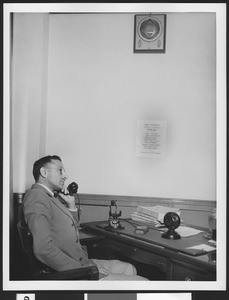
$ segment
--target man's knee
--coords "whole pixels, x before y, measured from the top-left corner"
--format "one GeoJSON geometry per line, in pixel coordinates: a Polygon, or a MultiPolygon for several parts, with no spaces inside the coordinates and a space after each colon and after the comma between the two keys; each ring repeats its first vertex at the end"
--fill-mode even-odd
{"type": "Polygon", "coordinates": [[[109,275],[99,279],[101,281],[115,281],[113,280],[120,281],[149,281],[148,279],[137,275],[133,275],[119,274],[109,274],[109,275]]]}
{"type": "Polygon", "coordinates": [[[127,273],[125,274],[132,275],[137,275],[137,271],[135,267],[133,267],[135,266],[129,263],[126,263],[127,267],[126,266],[126,271],[127,273]]]}
{"type": "Polygon", "coordinates": [[[123,274],[132,276],[133,275],[137,275],[137,271],[135,267],[131,263],[120,261],[116,261],[120,266],[120,270],[122,270],[121,273],[123,273],[123,274]]]}

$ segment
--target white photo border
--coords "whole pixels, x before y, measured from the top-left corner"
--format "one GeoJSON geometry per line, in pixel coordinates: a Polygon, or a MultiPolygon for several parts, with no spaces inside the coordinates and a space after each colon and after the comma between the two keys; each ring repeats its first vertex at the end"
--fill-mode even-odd
{"type": "Polygon", "coordinates": [[[75,4],[77,3],[66,4],[62,3],[52,4],[35,3],[13,4],[6,4],[5,2],[3,9],[4,34],[3,38],[4,56],[4,108],[3,112],[4,128],[3,136],[4,140],[3,147],[3,244],[3,290],[8,291],[19,291],[24,290],[28,291],[41,290],[66,290],[93,291],[97,290],[110,291],[127,291],[125,290],[136,291],[169,290],[226,290],[226,191],[226,4],[221,4],[209,3],[203,4],[177,3],[164,3],[158,4],[146,3],[142,4],[138,3],[131,3],[125,4],[119,3],[113,4],[99,3],[75,4]],[[214,282],[187,282],[167,281],[165,287],[165,282],[156,281],[122,282],[82,281],[78,282],[74,281],[58,281],[58,283],[53,281],[46,282],[42,281],[11,281],[9,270],[9,200],[10,190],[10,88],[10,18],[10,14],[20,12],[29,13],[34,12],[38,13],[53,12],[75,12],[106,13],[110,12],[123,13],[134,12],[139,13],[148,11],[159,11],[160,13],[177,12],[216,12],[217,31],[216,35],[217,39],[217,102],[217,198],[221,201],[219,209],[219,214],[221,217],[217,219],[217,226],[222,229],[217,232],[217,243],[220,245],[217,251],[217,280],[214,282]]]}

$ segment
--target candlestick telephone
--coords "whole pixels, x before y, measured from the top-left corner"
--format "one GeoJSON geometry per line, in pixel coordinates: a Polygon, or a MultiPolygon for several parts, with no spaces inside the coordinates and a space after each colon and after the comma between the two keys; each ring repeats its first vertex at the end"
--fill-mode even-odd
{"type": "Polygon", "coordinates": [[[118,211],[117,208],[116,200],[111,200],[111,204],[109,206],[109,216],[108,225],[105,226],[105,229],[110,230],[110,229],[113,230],[124,229],[124,228],[121,224],[119,218],[121,215],[121,211],[118,211]]]}

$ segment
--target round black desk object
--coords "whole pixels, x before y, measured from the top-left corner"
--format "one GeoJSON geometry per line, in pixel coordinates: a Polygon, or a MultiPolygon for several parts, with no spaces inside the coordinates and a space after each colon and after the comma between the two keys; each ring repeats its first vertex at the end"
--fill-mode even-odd
{"type": "Polygon", "coordinates": [[[174,240],[179,239],[181,239],[181,235],[174,230],[180,226],[180,218],[178,214],[174,212],[169,212],[165,214],[164,219],[164,224],[167,229],[168,227],[168,231],[164,232],[162,235],[163,238],[174,240]]]}

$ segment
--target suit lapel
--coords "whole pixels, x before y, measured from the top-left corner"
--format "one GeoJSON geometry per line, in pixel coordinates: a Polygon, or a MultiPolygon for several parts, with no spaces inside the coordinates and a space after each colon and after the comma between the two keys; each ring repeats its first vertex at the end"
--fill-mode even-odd
{"type": "Polygon", "coordinates": [[[52,202],[64,213],[72,220],[75,227],[77,228],[76,222],[69,210],[66,208],[64,204],[62,204],[58,196],[56,197],[55,197],[48,192],[49,191],[44,188],[44,187],[40,185],[35,183],[32,187],[33,188],[38,188],[45,189],[46,192],[48,197],[50,197],[52,202]]]}
{"type": "Polygon", "coordinates": [[[51,197],[51,201],[64,213],[69,217],[70,217],[73,222],[76,228],[76,222],[69,210],[65,207],[65,205],[61,203],[60,199],[57,197],[51,197]]]}

